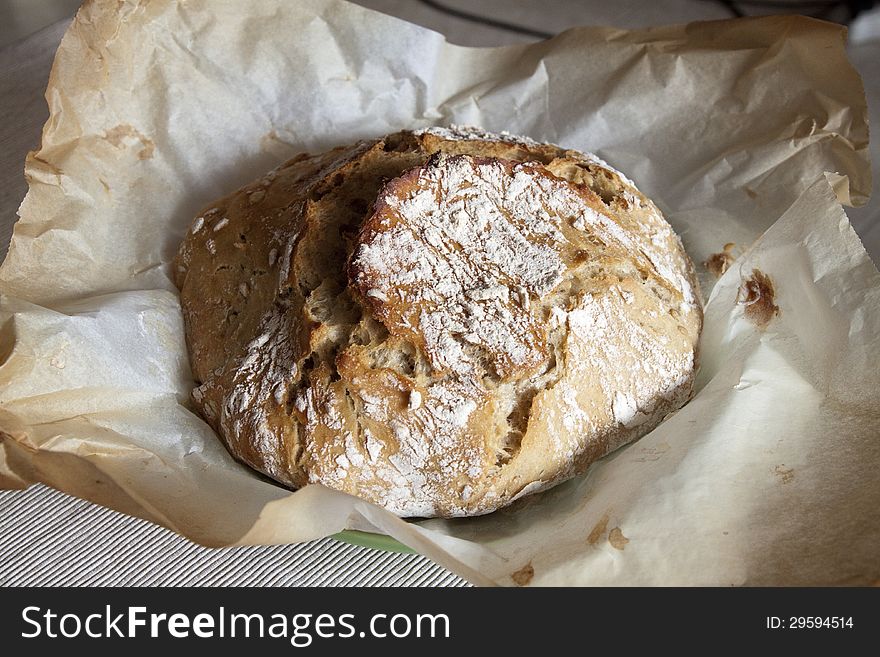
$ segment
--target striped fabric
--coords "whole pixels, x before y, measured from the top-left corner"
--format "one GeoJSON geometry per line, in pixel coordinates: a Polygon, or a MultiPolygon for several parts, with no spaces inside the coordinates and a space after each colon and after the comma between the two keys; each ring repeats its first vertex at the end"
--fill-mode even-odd
{"type": "Polygon", "coordinates": [[[0,491],[0,586],[117,586],[465,586],[464,581],[422,556],[398,554],[349,545],[330,538],[298,545],[210,549],[196,545],[168,530],[38,485],[24,491],[0,491]]]}

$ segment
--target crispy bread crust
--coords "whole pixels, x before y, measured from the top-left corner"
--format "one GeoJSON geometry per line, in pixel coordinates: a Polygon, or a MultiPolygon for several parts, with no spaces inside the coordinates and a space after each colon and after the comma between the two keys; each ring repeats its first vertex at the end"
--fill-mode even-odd
{"type": "Polygon", "coordinates": [[[419,133],[403,132],[314,156],[302,155],[200,212],[183,242],[175,264],[196,387],[192,399],[235,457],[293,488],[315,481],[374,501],[402,516],[458,516],[485,513],[579,473],[599,457],[650,430],[691,395],[702,316],[693,268],[679,241],[654,205],[625,178],[595,157],[530,140],[469,130],[432,129],[419,133]]]}

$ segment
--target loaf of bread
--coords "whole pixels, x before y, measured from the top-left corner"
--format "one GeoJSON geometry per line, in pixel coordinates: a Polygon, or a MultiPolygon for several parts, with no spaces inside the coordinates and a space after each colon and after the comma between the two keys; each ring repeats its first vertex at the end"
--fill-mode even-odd
{"type": "Polygon", "coordinates": [[[520,138],[460,128],[436,128],[404,132],[315,155],[300,155],[250,185],[208,206],[193,222],[175,262],[194,377],[193,401],[236,458],[291,488],[317,482],[376,503],[402,516],[447,517],[483,514],[581,473],[595,460],[649,431],[690,397],[702,316],[694,270],[679,240],[656,207],[626,177],[592,155],[520,138]]]}

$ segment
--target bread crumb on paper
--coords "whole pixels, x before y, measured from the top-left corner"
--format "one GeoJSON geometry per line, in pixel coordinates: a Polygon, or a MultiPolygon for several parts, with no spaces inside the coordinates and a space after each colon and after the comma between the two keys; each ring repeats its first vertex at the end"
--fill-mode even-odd
{"type": "Polygon", "coordinates": [[[786,467],[785,464],[780,464],[774,467],[774,473],[779,477],[781,484],[786,484],[792,481],[795,476],[795,472],[794,468],[786,467]]]}
{"type": "Polygon", "coordinates": [[[592,529],[587,538],[588,545],[596,545],[604,534],[607,528],[609,520],[609,516],[606,512],[592,529]]]}
{"type": "Polygon", "coordinates": [[[628,538],[624,535],[619,527],[614,527],[609,533],[608,540],[612,547],[618,550],[624,550],[626,544],[630,542],[628,538]]]}
{"type": "Polygon", "coordinates": [[[775,303],[775,289],[772,281],[764,272],[754,268],[750,277],[742,282],[737,294],[736,303],[745,306],[745,316],[760,329],[765,329],[771,319],[779,314],[779,308],[775,303]]]}
{"type": "Polygon", "coordinates": [[[511,574],[511,577],[518,586],[527,586],[531,581],[534,575],[534,569],[530,561],[524,566],[522,568],[511,574]]]}
{"type": "Polygon", "coordinates": [[[722,251],[710,255],[703,263],[707,270],[719,279],[729,268],[736,258],[732,253],[736,243],[731,242],[724,245],[722,251]]]}

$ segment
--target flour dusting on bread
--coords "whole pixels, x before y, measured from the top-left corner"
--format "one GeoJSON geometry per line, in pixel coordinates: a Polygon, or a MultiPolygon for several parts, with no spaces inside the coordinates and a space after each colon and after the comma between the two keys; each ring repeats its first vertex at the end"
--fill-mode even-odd
{"type": "Polygon", "coordinates": [[[194,371],[200,384],[193,400],[238,458],[285,484],[321,483],[369,499],[403,516],[455,516],[485,513],[582,472],[593,460],[645,433],[689,398],[702,316],[692,265],[659,210],[624,177],[596,157],[523,138],[455,127],[398,133],[315,156],[299,156],[260,181],[216,203],[195,221],[180,250],[177,273],[194,371]]]}

